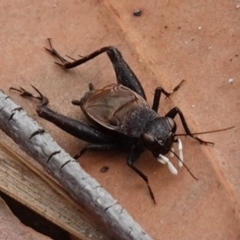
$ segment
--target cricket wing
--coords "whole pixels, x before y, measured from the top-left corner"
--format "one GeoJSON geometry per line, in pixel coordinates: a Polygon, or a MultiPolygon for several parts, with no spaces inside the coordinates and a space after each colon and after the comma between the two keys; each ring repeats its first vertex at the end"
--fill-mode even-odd
{"type": "Polygon", "coordinates": [[[95,122],[106,128],[117,131],[123,133],[124,124],[129,116],[133,113],[136,108],[141,107],[145,107],[145,106],[149,107],[146,101],[139,95],[130,89],[122,85],[112,84],[100,90],[95,90],[89,97],[85,102],[82,108],[86,115],[95,122]]]}

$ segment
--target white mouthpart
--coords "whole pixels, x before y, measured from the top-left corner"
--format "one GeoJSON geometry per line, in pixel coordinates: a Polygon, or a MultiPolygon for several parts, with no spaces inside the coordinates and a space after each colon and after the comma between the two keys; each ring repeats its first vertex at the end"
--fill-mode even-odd
{"type": "Polygon", "coordinates": [[[171,150],[169,155],[170,157],[174,157],[174,153],[172,152],[175,152],[174,147],[171,147],[171,150]]]}
{"type": "Polygon", "coordinates": [[[179,157],[180,159],[178,164],[180,168],[181,166],[182,168],[184,159],[183,156],[183,147],[182,143],[180,139],[178,139],[178,143],[179,157]]]}
{"type": "Polygon", "coordinates": [[[160,154],[159,153],[159,157],[157,159],[160,163],[165,164],[167,163],[168,167],[169,170],[172,174],[177,175],[178,173],[177,169],[176,169],[167,157],[160,154]]]}

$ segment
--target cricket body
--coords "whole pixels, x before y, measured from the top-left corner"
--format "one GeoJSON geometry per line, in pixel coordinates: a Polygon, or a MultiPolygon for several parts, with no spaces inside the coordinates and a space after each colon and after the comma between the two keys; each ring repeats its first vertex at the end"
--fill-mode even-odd
{"type": "Polygon", "coordinates": [[[170,153],[170,157],[174,156],[178,159],[179,167],[185,166],[192,176],[195,178],[184,163],[183,159],[182,142],[177,136],[176,131],[177,128],[174,119],[178,114],[185,130],[185,134],[204,144],[213,143],[204,141],[194,135],[190,130],[183,114],[180,109],[176,107],[170,110],[166,115],[161,117],[157,114],[161,96],[163,94],[168,97],[177,90],[183,81],[170,92],[165,91],[162,87],[156,87],[152,107],[147,103],[144,90],[138,79],[123,58],[119,50],[114,47],[104,47],[86,56],[74,61],[70,62],[61,56],[52,46],[50,39],[49,40],[50,48],[46,48],[46,50],[61,61],[61,63],[55,63],[66,69],[73,68],[87,62],[101,54],[106,52],[114,68],[116,75],[117,83],[109,85],[101,89],[94,89],[93,85],[89,83],[89,91],[79,100],[73,100],[72,104],[80,106],[84,114],[94,125],[89,125],[58,113],[52,110],[48,106],[48,98],[43,95],[39,90],[33,87],[40,96],[36,96],[22,88],[18,89],[10,88],[20,92],[22,96],[39,99],[41,101],[36,110],[39,116],[47,120],[52,122],[60,128],[76,137],[90,143],[74,157],[77,158],[87,151],[97,150],[128,149],[127,165],[133,170],[144,180],[147,185],[151,197],[155,204],[155,198],[152,190],[149,184],[147,176],[134,165],[134,164],[139,157],[147,148],[159,162],[167,165],[171,173],[177,175],[178,171],[171,162],[169,158],[165,155],[170,153]],[[174,143],[178,144],[178,154],[175,152],[173,147],[174,143]]]}
{"type": "MultiPolygon", "coordinates": [[[[152,153],[160,162],[164,162],[164,158],[162,156],[168,153],[172,146],[174,141],[174,134],[176,130],[176,125],[173,119],[169,117],[159,117],[157,113],[149,106],[145,99],[130,89],[122,85],[116,84],[111,84],[99,90],[95,90],[93,89],[84,96],[79,103],[80,106],[87,118],[104,127],[118,133],[123,136],[127,137],[133,145],[138,144],[152,152],[152,153]]],[[[178,174],[176,168],[168,161],[169,170],[174,174],[178,174]]],[[[124,141],[122,144],[127,140],[123,137],[124,141]]],[[[179,160],[183,162],[183,157],[179,160]]]]}

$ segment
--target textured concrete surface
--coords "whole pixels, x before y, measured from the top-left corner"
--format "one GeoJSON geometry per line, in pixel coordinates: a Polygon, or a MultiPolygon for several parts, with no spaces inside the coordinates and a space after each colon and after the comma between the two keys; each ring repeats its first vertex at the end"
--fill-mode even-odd
{"type": "MultiPolygon", "coordinates": [[[[156,162],[150,153],[144,153],[136,164],[148,177],[157,201],[157,205],[153,205],[144,182],[125,164],[126,153],[117,152],[99,153],[88,153],[81,158],[80,162],[86,171],[92,175],[125,207],[150,235],[157,239],[240,239],[239,218],[240,203],[239,178],[240,165],[239,130],[240,96],[240,70],[239,66],[240,56],[240,30],[239,26],[240,16],[240,1],[195,1],[191,0],[175,1],[138,1],[137,3],[125,1],[118,3],[114,1],[69,1],[65,2],[51,1],[33,2],[29,0],[19,1],[4,1],[0,3],[1,11],[0,20],[1,26],[0,33],[1,69],[0,88],[7,92],[10,86],[22,86],[30,90],[30,83],[39,88],[50,100],[50,104],[53,109],[78,119],[84,119],[79,109],[70,104],[72,99],[78,99],[86,92],[89,81],[99,88],[116,80],[110,63],[106,56],[101,56],[78,68],[66,72],[53,64],[53,59],[42,48],[47,45],[46,39],[51,36],[54,46],[62,53],[77,58],[77,54],[84,55],[109,44],[117,46],[144,86],[150,104],[156,85],[170,90],[183,79],[187,81],[170,100],[163,100],[159,113],[164,114],[175,105],[181,108],[185,115],[191,128],[195,132],[218,129],[235,125],[234,129],[224,132],[200,136],[215,143],[215,147],[203,146],[189,138],[183,138],[185,162],[199,180],[195,181],[184,168],[177,177],[170,174],[167,168],[156,162]],[[133,11],[140,8],[143,13],[141,17],[133,17],[133,11]],[[109,171],[103,174],[99,171],[104,166],[109,166],[109,171]]],[[[49,131],[61,146],[73,155],[86,144],[64,133],[53,125],[39,118],[34,111],[36,102],[20,98],[16,93],[10,93],[14,100],[20,104],[43,126],[49,131]]],[[[1,140],[10,143],[14,149],[18,148],[0,132],[1,140]]]]}

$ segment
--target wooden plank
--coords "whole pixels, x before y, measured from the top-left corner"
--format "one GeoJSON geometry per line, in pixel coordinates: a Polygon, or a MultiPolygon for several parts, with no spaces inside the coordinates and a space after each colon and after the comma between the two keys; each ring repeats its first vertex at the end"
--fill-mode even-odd
{"type": "Polygon", "coordinates": [[[99,231],[97,224],[93,222],[85,211],[78,206],[74,200],[64,191],[62,187],[47,174],[40,171],[26,160],[14,152],[0,141],[0,190],[7,194],[44,217],[67,231],[72,235],[80,239],[86,240],[93,239],[101,239],[105,240],[109,239],[106,235],[99,231]]]}

